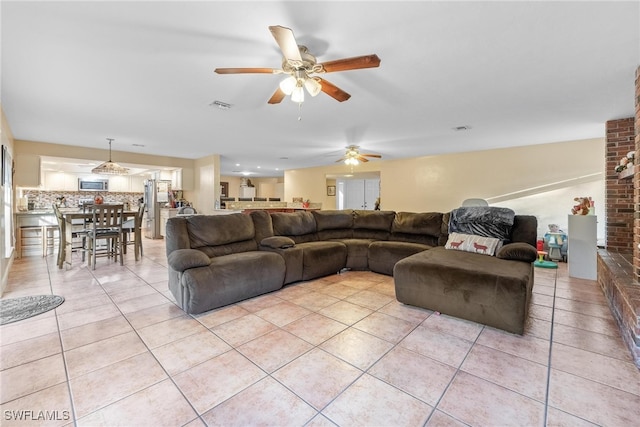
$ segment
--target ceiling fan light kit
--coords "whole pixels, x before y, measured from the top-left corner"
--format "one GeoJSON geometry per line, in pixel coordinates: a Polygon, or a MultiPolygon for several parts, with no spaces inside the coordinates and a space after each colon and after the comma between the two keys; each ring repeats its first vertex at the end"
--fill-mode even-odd
{"type": "Polygon", "coordinates": [[[380,59],[376,54],[335,60],[322,63],[317,63],[316,57],[309,53],[307,47],[298,44],[291,29],[280,26],[270,26],[269,29],[281,50],[283,54],[282,69],[262,68],[217,68],[213,70],[218,74],[235,74],[250,73],[273,74],[289,74],[287,78],[281,81],[276,91],[268,101],[269,104],[279,104],[286,96],[290,96],[292,101],[301,105],[304,101],[304,89],[313,97],[323,92],[340,102],[348,100],[351,95],[329,82],[313,74],[334,72],[376,67],[380,66],[380,59]]]}
{"type": "Polygon", "coordinates": [[[92,174],[109,175],[125,175],[129,173],[129,169],[121,166],[116,163],[112,162],[111,157],[111,144],[114,139],[108,138],[109,146],[109,160],[96,167],[92,169],[92,174]]]}

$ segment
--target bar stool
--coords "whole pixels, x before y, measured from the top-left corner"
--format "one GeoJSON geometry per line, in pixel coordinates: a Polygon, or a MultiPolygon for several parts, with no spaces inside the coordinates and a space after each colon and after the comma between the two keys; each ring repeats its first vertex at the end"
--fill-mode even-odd
{"type": "Polygon", "coordinates": [[[58,225],[43,225],[42,228],[42,253],[43,257],[47,257],[50,247],[53,253],[55,253],[56,242],[60,240],[60,231],[58,225]]]}
{"type": "Polygon", "coordinates": [[[22,258],[24,248],[33,247],[37,246],[42,249],[43,245],[43,227],[39,225],[37,226],[22,226],[18,228],[17,245],[17,252],[18,258],[22,258]],[[35,236],[31,235],[35,233],[35,236]]]}

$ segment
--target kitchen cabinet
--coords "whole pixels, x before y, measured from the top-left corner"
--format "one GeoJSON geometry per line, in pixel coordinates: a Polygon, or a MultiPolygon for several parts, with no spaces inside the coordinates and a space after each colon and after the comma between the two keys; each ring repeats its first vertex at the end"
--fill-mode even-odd
{"type": "Polygon", "coordinates": [[[109,192],[130,192],[130,180],[129,176],[119,175],[109,177],[109,192]]]}
{"type": "Polygon", "coordinates": [[[130,191],[136,193],[144,193],[144,185],[145,177],[138,175],[134,175],[130,176],[130,191]]]}
{"type": "Polygon", "coordinates": [[[50,191],[63,191],[67,192],[72,191],[78,191],[78,176],[75,174],[63,172],[53,171],[47,171],[42,175],[44,175],[43,186],[45,190],[50,191]]]}
{"type": "Polygon", "coordinates": [[[176,216],[178,211],[178,208],[164,208],[160,209],[160,235],[164,237],[166,233],[166,223],[168,219],[176,216]]]}
{"type": "Polygon", "coordinates": [[[41,169],[41,161],[40,156],[27,154],[17,154],[15,157],[15,166],[14,185],[18,187],[38,187],[42,184],[41,169]]]}

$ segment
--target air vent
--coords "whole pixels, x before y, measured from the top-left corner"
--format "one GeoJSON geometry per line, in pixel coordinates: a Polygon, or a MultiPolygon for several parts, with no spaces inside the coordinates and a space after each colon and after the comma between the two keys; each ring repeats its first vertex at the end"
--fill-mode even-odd
{"type": "Polygon", "coordinates": [[[466,131],[471,129],[471,126],[465,125],[461,126],[458,126],[451,128],[455,131],[466,131]]]}
{"type": "Polygon", "coordinates": [[[215,101],[208,105],[224,110],[228,110],[231,108],[231,104],[225,103],[221,101],[215,100],[215,101]]]}

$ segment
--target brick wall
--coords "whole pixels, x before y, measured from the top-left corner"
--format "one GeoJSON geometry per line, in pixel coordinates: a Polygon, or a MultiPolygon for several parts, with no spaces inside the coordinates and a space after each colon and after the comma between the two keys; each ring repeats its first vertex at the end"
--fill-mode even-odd
{"type": "MultiPolygon", "coordinates": [[[[634,245],[634,203],[638,203],[637,197],[634,193],[634,175],[621,179],[615,169],[621,158],[626,156],[628,152],[636,150],[634,123],[634,117],[616,120],[606,121],[606,172],[605,195],[606,217],[606,246],[608,250],[620,252],[632,253],[634,245]]],[[[639,222],[635,227],[640,226],[639,222]]]]}
{"type": "MultiPolygon", "coordinates": [[[[640,241],[640,173],[635,173],[633,178],[635,190],[634,191],[634,206],[636,207],[634,216],[633,249],[633,259],[634,273],[636,280],[640,279],[640,251],[639,247],[640,241]]],[[[637,67],[635,75],[635,126],[634,130],[635,136],[635,146],[637,163],[640,163],[640,158],[638,157],[640,153],[640,67],[637,67]]]]}

